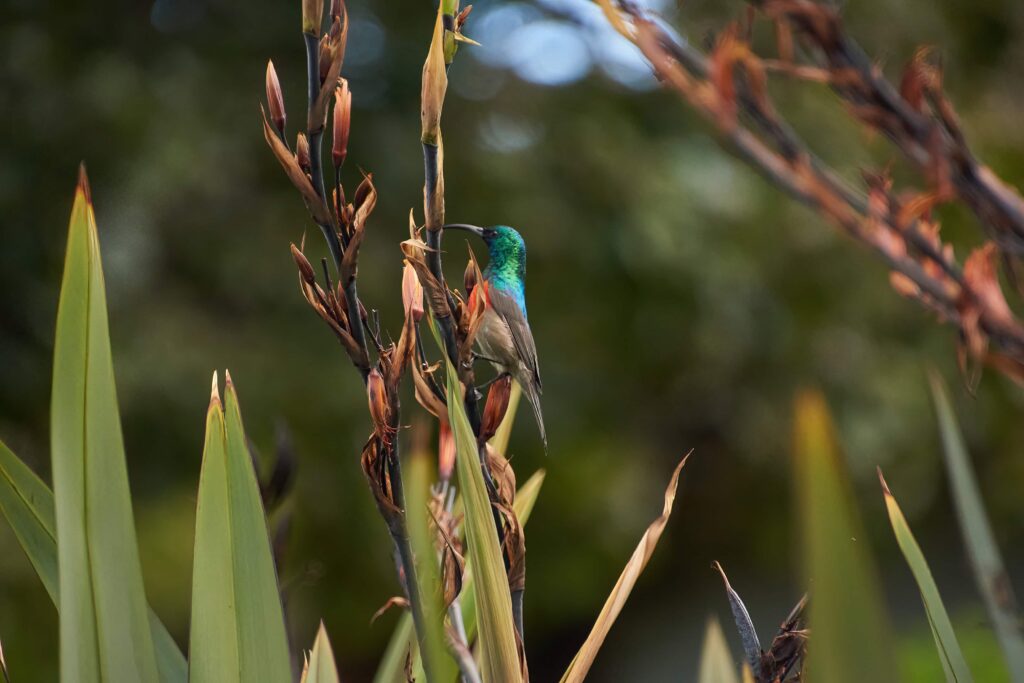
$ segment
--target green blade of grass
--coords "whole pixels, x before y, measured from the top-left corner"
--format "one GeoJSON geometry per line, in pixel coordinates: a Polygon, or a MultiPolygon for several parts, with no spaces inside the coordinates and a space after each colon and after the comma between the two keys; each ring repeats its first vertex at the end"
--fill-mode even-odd
{"type": "Polygon", "coordinates": [[[456,442],[456,468],[465,511],[464,523],[469,547],[468,558],[476,579],[476,612],[481,650],[481,675],[485,683],[515,683],[522,678],[514,629],[509,586],[479,459],[476,442],[464,408],[462,394],[454,368],[448,359],[447,364],[447,390],[449,413],[456,442]]]}
{"type": "Polygon", "coordinates": [[[956,637],[951,623],[927,562],[879,468],[878,475],[882,488],[889,517],[897,542],[917,583],[947,680],[953,683],[969,683],[973,680],[956,637]]]}
{"type": "Polygon", "coordinates": [[[83,166],[72,211],[56,328],[51,413],[51,437],[58,557],[58,581],[61,598],[60,621],[61,680],[79,683],[98,681],[157,681],[158,676],[141,572],[114,379],[102,269],[95,219],[83,166]]]}
{"type": "Polygon", "coordinates": [[[321,622],[313,647],[305,666],[301,679],[301,683],[340,683],[332,647],[323,623],[321,622]]]}
{"type": "Polygon", "coordinates": [[[214,387],[207,418],[207,429],[198,496],[192,596],[192,618],[190,638],[190,680],[196,683],[257,680],[280,681],[292,680],[283,615],[262,503],[242,424],[236,392],[228,374],[225,402],[222,410],[214,374],[214,387]]]}
{"type": "Polygon", "coordinates": [[[799,520],[802,531],[804,579],[812,594],[808,624],[813,634],[813,646],[809,647],[807,668],[819,680],[835,683],[856,683],[899,680],[891,643],[890,630],[877,577],[841,460],[831,419],[823,397],[817,391],[799,394],[795,403],[794,473],[797,484],[799,520]]]}
{"type": "Polygon", "coordinates": [[[647,564],[662,534],[671,514],[676,494],[679,476],[689,456],[688,453],[677,466],[665,491],[662,514],[649,525],[634,552],[609,595],[588,636],[561,678],[562,683],[581,683],[587,675],[611,628],[625,604],[632,590],[647,564]]]}
{"type": "Polygon", "coordinates": [[[424,660],[429,666],[424,678],[430,681],[454,681],[457,672],[455,664],[446,647],[444,629],[444,608],[441,591],[441,579],[429,516],[430,457],[422,447],[422,439],[407,457],[405,483],[406,505],[406,523],[416,562],[416,577],[419,584],[419,593],[422,604],[425,633],[422,640],[429,656],[424,660]]]}
{"type": "Polygon", "coordinates": [[[966,447],[944,383],[938,374],[932,370],[930,374],[931,391],[942,437],[944,461],[957,513],[958,521],[977,584],[984,601],[1013,681],[1024,682],[1024,636],[1021,629],[1021,618],[1004,563],[983,505],[982,498],[966,447]]]}
{"type": "MultiPolygon", "coordinates": [[[[54,504],[53,494],[49,487],[0,441],[0,512],[6,518],[53,603],[59,609],[59,589],[54,504]]],[[[159,677],[165,683],[184,683],[187,679],[187,662],[176,642],[151,608],[149,614],[159,677]]]]}
{"type": "Polygon", "coordinates": [[[698,683],[739,683],[736,664],[733,660],[719,622],[717,618],[712,617],[708,622],[705,633],[705,637],[700,658],[700,663],[698,675],[698,683]]]}

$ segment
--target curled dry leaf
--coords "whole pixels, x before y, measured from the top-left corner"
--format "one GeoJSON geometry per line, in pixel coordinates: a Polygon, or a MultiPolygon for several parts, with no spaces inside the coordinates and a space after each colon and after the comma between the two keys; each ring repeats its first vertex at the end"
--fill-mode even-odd
{"type": "Polygon", "coordinates": [[[419,323],[424,314],[423,295],[423,289],[419,282],[415,269],[406,259],[403,269],[402,291],[403,305],[405,311],[405,315],[412,318],[414,323],[419,323]]]}
{"type": "Polygon", "coordinates": [[[389,475],[388,477],[386,460],[389,452],[382,440],[374,433],[364,447],[361,457],[361,467],[367,480],[381,514],[389,523],[401,510],[395,505],[389,475]]]}
{"type": "Polygon", "coordinates": [[[432,380],[433,373],[437,371],[440,366],[439,362],[425,367],[418,359],[412,363],[415,394],[416,399],[425,409],[444,423],[448,422],[447,406],[443,395],[440,390],[432,380]]]}
{"type": "Polygon", "coordinates": [[[331,225],[331,217],[324,203],[318,195],[306,173],[301,169],[296,158],[287,148],[275,132],[273,126],[268,119],[265,110],[261,107],[261,112],[263,120],[265,140],[280,163],[286,174],[300,193],[308,209],[316,222],[322,225],[331,225]]]}
{"type": "Polygon", "coordinates": [[[386,601],[382,606],[375,611],[370,620],[371,625],[380,617],[392,608],[409,609],[409,603],[408,599],[402,596],[393,596],[386,601]]]}
{"type": "Polygon", "coordinates": [[[424,242],[416,238],[412,238],[401,243],[401,248],[408,262],[415,268],[419,281],[423,287],[428,303],[435,318],[441,319],[451,317],[451,311],[446,294],[442,285],[431,272],[426,260],[425,255],[429,248],[424,242]]]}
{"type": "Polygon", "coordinates": [[[366,222],[376,205],[377,193],[372,181],[372,174],[367,174],[357,189],[353,201],[354,212],[349,231],[349,242],[343,254],[339,277],[343,286],[347,287],[356,278],[358,265],[359,249],[365,234],[366,222]]]}
{"type": "Polygon", "coordinates": [[[680,473],[688,458],[688,453],[676,468],[665,492],[663,510],[660,516],[649,526],[607,599],[588,637],[562,677],[561,682],[581,683],[585,678],[597,654],[638,579],[653,553],[671,514],[680,473]]]}

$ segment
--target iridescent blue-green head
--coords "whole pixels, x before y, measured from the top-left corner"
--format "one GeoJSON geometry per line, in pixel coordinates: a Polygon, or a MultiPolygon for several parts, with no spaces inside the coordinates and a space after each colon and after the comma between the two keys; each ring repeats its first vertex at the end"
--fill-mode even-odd
{"type": "Polygon", "coordinates": [[[486,278],[499,286],[510,287],[514,285],[521,287],[525,278],[526,264],[526,245],[521,235],[512,227],[501,225],[483,228],[466,224],[448,224],[443,228],[466,230],[479,236],[487,245],[489,253],[489,262],[484,272],[486,278]]]}

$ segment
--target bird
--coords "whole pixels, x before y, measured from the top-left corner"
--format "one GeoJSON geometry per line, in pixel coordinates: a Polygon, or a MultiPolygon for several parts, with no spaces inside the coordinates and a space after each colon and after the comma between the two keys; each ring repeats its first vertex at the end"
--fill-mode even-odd
{"type": "Polygon", "coordinates": [[[547,438],[540,401],[542,384],[535,341],[528,321],[525,297],[526,247],[524,239],[514,228],[504,225],[484,227],[460,223],[445,224],[442,228],[467,231],[480,237],[488,248],[489,262],[482,274],[483,280],[472,290],[470,305],[481,296],[484,309],[476,337],[483,358],[491,362],[501,375],[509,374],[519,383],[531,406],[546,451],[547,438]]]}

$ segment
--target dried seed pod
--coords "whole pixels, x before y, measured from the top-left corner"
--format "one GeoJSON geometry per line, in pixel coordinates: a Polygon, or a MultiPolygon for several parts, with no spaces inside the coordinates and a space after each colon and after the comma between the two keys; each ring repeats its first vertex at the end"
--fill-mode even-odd
{"type": "Polygon", "coordinates": [[[297,266],[303,280],[310,285],[316,284],[316,275],[312,266],[301,250],[293,242],[290,246],[292,257],[297,266]]]}
{"type": "Polygon", "coordinates": [[[282,89],[272,61],[268,60],[265,81],[267,101],[271,120],[279,134],[283,136],[285,131],[286,119],[282,89]]]}
{"type": "Polygon", "coordinates": [[[390,432],[390,409],[388,401],[387,392],[383,376],[378,369],[374,367],[368,375],[367,388],[369,411],[374,424],[375,430],[378,434],[385,434],[390,432]]]}

